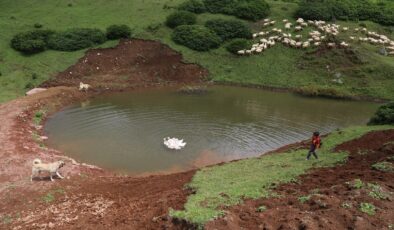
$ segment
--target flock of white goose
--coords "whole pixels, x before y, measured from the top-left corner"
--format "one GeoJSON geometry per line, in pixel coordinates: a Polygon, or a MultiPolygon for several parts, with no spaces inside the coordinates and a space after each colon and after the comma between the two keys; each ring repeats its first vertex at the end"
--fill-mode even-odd
{"type": "MultiPolygon", "coordinates": [[[[310,20],[306,21],[302,18],[298,18],[295,25],[286,19],[283,20],[284,25],[284,29],[273,28],[253,34],[253,39],[260,39],[257,43],[253,44],[250,49],[240,50],[236,53],[240,55],[248,55],[261,53],[279,43],[281,43],[292,48],[298,48],[305,49],[312,46],[317,47],[324,44],[329,48],[347,48],[351,45],[345,41],[342,41],[338,43],[328,41],[328,36],[332,36],[336,37],[341,32],[346,32],[351,29],[348,27],[342,27],[337,24],[330,24],[320,20],[310,20]],[[294,28],[293,32],[300,32],[307,27],[312,27],[316,30],[309,32],[307,40],[302,40],[302,34],[293,35],[290,31],[294,28]]],[[[349,36],[350,41],[367,42],[371,44],[384,46],[389,56],[394,56],[394,41],[389,39],[387,36],[379,34],[375,32],[369,31],[365,28],[355,28],[353,33],[360,33],[360,37],[349,36]]],[[[276,21],[268,19],[263,19],[263,26],[265,28],[276,25],[276,21]]]]}

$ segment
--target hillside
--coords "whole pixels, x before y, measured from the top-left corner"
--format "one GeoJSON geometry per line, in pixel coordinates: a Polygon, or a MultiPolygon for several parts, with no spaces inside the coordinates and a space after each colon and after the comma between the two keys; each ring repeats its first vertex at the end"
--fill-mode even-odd
{"type": "MultiPolygon", "coordinates": [[[[310,89],[323,88],[336,95],[354,95],[388,99],[394,99],[394,75],[394,58],[380,55],[379,47],[368,44],[350,43],[354,52],[350,55],[340,49],[330,50],[307,50],[291,49],[282,45],[278,45],[268,50],[261,55],[256,55],[245,57],[239,57],[229,53],[225,50],[224,46],[207,52],[197,52],[176,44],[171,39],[172,30],[164,25],[165,18],[184,0],[163,1],[147,0],[136,0],[130,1],[120,0],[112,1],[96,0],[65,1],[39,0],[20,0],[10,2],[0,1],[0,63],[0,103],[23,95],[28,88],[36,86],[75,63],[81,58],[86,50],[72,52],[48,51],[38,54],[26,56],[17,52],[10,47],[10,41],[16,33],[34,29],[34,24],[41,24],[44,29],[62,30],[75,27],[99,28],[103,30],[111,24],[127,24],[132,28],[134,37],[145,39],[159,40],[174,49],[181,52],[187,62],[193,62],[201,65],[210,71],[210,78],[216,82],[263,86],[268,87],[290,88],[294,89],[306,86],[310,89]],[[342,76],[344,84],[338,84],[332,81],[335,76],[342,76]],[[327,65],[331,67],[327,72],[327,65]]],[[[270,19],[281,21],[286,18],[294,21],[292,16],[298,7],[298,3],[283,1],[267,1],[271,7],[270,19]]],[[[393,28],[381,26],[372,22],[366,21],[362,22],[369,30],[384,34],[393,40],[393,28]]],[[[232,16],[205,13],[198,16],[198,23],[202,24],[206,21],[213,18],[232,18],[232,16]]],[[[337,21],[338,24],[352,28],[360,27],[360,23],[352,22],[337,21]]],[[[256,32],[261,30],[262,22],[248,22],[256,32]]],[[[118,41],[109,41],[100,46],[107,47],[116,45],[118,41]]]]}

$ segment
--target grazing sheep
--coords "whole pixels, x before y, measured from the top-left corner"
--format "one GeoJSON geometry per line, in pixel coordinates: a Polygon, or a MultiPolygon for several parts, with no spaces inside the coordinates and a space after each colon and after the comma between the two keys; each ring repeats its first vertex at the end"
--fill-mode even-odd
{"type": "Polygon", "coordinates": [[[348,31],[348,27],[343,27],[342,30],[344,31],[348,31]]]}
{"type": "Polygon", "coordinates": [[[309,42],[305,42],[302,44],[302,48],[307,48],[311,45],[310,44],[309,42]]]}
{"type": "Polygon", "coordinates": [[[321,43],[320,42],[316,42],[315,41],[314,46],[320,46],[321,43]]]}
{"type": "Polygon", "coordinates": [[[301,31],[302,29],[302,27],[300,26],[296,26],[295,29],[297,31],[301,31]]]}
{"type": "Polygon", "coordinates": [[[255,38],[259,35],[255,33],[254,33],[253,36],[253,38],[255,38]]]}
{"type": "Polygon", "coordinates": [[[302,37],[302,35],[297,35],[295,36],[296,40],[300,40],[302,37]]]}
{"type": "Polygon", "coordinates": [[[340,44],[341,47],[345,48],[350,47],[348,46],[350,45],[345,42],[343,40],[340,44]]]}
{"type": "Polygon", "coordinates": [[[299,24],[304,23],[304,19],[300,18],[298,18],[296,22],[299,24]]]}
{"type": "Polygon", "coordinates": [[[292,25],[292,23],[286,23],[285,25],[285,29],[290,29],[292,25]]]}
{"type": "Polygon", "coordinates": [[[271,19],[267,18],[262,21],[264,22],[269,22],[270,20],[271,19]]]}
{"type": "Polygon", "coordinates": [[[299,26],[306,27],[308,26],[308,24],[304,22],[299,24],[301,25],[299,26]]]}
{"type": "Polygon", "coordinates": [[[284,22],[282,23],[287,23],[289,21],[286,19],[281,20],[284,22]]]}
{"type": "Polygon", "coordinates": [[[245,54],[245,50],[240,50],[236,52],[238,53],[236,54],[243,55],[245,54]]]}
{"type": "Polygon", "coordinates": [[[355,40],[355,37],[352,36],[348,37],[352,40],[355,40]]]}
{"type": "Polygon", "coordinates": [[[335,43],[329,43],[326,45],[330,48],[335,48],[336,44],[335,46],[335,43]]]}
{"type": "Polygon", "coordinates": [[[394,56],[394,51],[390,51],[392,52],[388,52],[389,57],[390,56],[394,56]]]}
{"type": "Polygon", "coordinates": [[[272,21],[271,20],[270,25],[274,25],[276,22],[277,21],[272,21]]]}

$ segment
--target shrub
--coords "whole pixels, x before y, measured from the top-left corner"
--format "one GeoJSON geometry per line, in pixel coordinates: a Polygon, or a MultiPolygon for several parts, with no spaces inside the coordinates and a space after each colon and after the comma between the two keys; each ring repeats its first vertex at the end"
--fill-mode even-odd
{"type": "Polygon", "coordinates": [[[252,1],[239,1],[235,6],[233,11],[233,15],[239,18],[255,21],[256,21],[265,17],[269,15],[270,11],[270,8],[268,4],[263,0],[256,0],[252,1]]]}
{"type": "Polygon", "coordinates": [[[231,41],[230,41],[226,47],[227,51],[228,51],[234,54],[238,54],[236,53],[240,50],[248,49],[250,45],[250,41],[246,39],[238,38],[239,39],[235,39],[231,41]]]}
{"type": "Polygon", "coordinates": [[[173,32],[172,37],[173,41],[178,44],[183,45],[191,49],[199,51],[207,51],[211,49],[216,48],[220,46],[221,41],[220,37],[207,28],[202,26],[196,25],[183,25],[177,27],[173,32]]]}
{"type": "Polygon", "coordinates": [[[234,5],[236,4],[236,0],[203,0],[203,2],[207,10],[208,11],[212,13],[217,13],[232,14],[234,5]]]}
{"type": "Polygon", "coordinates": [[[129,26],[125,25],[112,25],[106,28],[106,37],[111,40],[123,38],[130,38],[131,36],[131,29],[129,26]]]}
{"type": "Polygon", "coordinates": [[[174,28],[181,25],[192,25],[196,23],[196,15],[190,12],[186,11],[178,11],[173,13],[168,16],[166,21],[166,25],[171,28],[174,28]]]}
{"type": "Polygon", "coordinates": [[[336,18],[344,20],[348,20],[348,19],[356,21],[361,20],[369,20],[385,25],[394,25],[394,8],[390,5],[385,5],[374,3],[368,0],[303,0],[300,4],[295,16],[300,17],[307,19],[314,20],[318,19],[321,20],[330,20],[336,18]]]}
{"type": "Polygon", "coordinates": [[[34,25],[35,26],[33,27],[38,29],[43,27],[43,25],[39,23],[35,23],[34,25]]]}
{"type": "Polygon", "coordinates": [[[203,13],[206,11],[205,5],[200,1],[198,0],[189,0],[179,5],[178,9],[182,10],[187,11],[198,14],[203,13]]]}
{"type": "Polygon", "coordinates": [[[213,19],[215,20],[210,20],[205,23],[205,26],[215,32],[222,40],[226,40],[234,38],[250,38],[252,37],[252,33],[248,25],[239,20],[231,19],[228,20],[224,19],[213,19]]]}
{"type": "Polygon", "coordinates": [[[392,102],[385,105],[379,107],[375,114],[373,116],[368,123],[368,125],[379,125],[390,124],[394,124],[394,102],[392,102]]]}
{"type": "Polygon", "coordinates": [[[381,161],[383,162],[379,162],[372,165],[371,167],[376,170],[385,172],[389,172],[394,171],[394,165],[392,163],[385,161],[381,161]]]}
{"type": "Polygon", "coordinates": [[[104,33],[99,29],[79,28],[73,28],[75,29],[70,29],[63,32],[58,32],[51,36],[48,41],[48,46],[52,49],[62,51],[73,51],[82,49],[90,47],[96,44],[101,44],[106,41],[106,37],[104,33]]]}
{"type": "Polygon", "coordinates": [[[49,38],[54,32],[50,30],[35,30],[31,31],[20,33],[14,36],[11,41],[11,47],[14,49],[26,54],[32,54],[41,52],[45,50],[47,45],[48,40],[49,38]]]}
{"type": "Polygon", "coordinates": [[[304,2],[302,3],[301,3],[298,9],[295,14],[296,17],[312,20],[330,20],[332,17],[332,9],[327,5],[322,4],[320,3],[316,3],[304,2]]]}

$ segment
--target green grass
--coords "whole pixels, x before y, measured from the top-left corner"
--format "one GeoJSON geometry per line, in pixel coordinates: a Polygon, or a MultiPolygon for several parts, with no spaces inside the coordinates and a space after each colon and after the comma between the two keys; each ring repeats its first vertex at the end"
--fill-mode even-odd
{"type": "Polygon", "coordinates": [[[376,213],[376,208],[373,204],[367,203],[361,203],[359,208],[361,212],[363,212],[371,216],[375,215],[376,213]]]}
{"type": "Polygon", "coordinates": [[[386,172],[390,172],[394,171],[394,164],[390,162],[384,161],[380,162],[379,162],[372,165],[371,167],[376,170],[386,172]]]}
{"type": "MultiPolygon", "coordinates": [[[[297,50],[278,45],[262,54],[248,57],[237,57],[227,52],[224,47],[208,52],[197,52],[175,44],[171,40],[171,29],[163,26],[166,16],[173,12],[174,7],[185,0],[87,0],[71,1],[49,0],[17,0],[0,2],[0,73],[0,103],[23,95],[28,84],[35,86],[73,64],[84,54],[85,50],[74,52],[47,51],[36,55],[24,56],[10,48],[9,43],[14,34],[33,29],[36,22],[42,24],[44,29],[51,29],[62,30],[74,27],[94,27],[103,29],[112,24],[126,24],[133,28],[133,34],[139,38],[159,40],[182,53],[186,61],[200,64],[210,71],[212,80],[219,82],[243,84],[251,84],[274,87],[289,88],[297,88],[309,85],[314,87],[331,88],[340,95],[363,95],[375,97],[394,99],[394,65],[393,57],[384,57],[376,53],[379,48],[366,44],[354,44],[358,55],[366,63],[360,64],[352,64],[350,58],[341,51],[328,53],[318,57],[307,55],[305,50],[297,50]],[[331,82],[334,73],[341,73],[346,84],[340,85],[331,82]],[[332,66],[330,74],[326,69],[327,64],[332,66]],[[32,75],[36,74],[37,78],[33,80],[32,75]],[[72,3],[72,7],[68,7],[68,3],[72,3]]],[[[272,10],[271,18],[280,21],[284,18],[290,19],[297,7],[296,3],[269,0],[272,10]]],[[[212,18],[232,18],[232,16],[204,14],[198,17],[199,25],[212,18]]],[[[370,22],[366,22],[369,29],[392,36],[386,28],[370,22]]],[[[262,26],[258,23],[250,23],[254,30],[260,30],[262,26]]],[[[338,22],[353,28],[359,24],[350,22],[338,22]]],[[[117,41],[110,41],[101,46],[107,47],[116,45],[117,41]]]]}
{"type": "Polygon", "coordinates": [[[196,192],[189,197],[184,210],[180,211],[171,210],[171,215],[176,218],[185,219],[190,222],[201,226],[206,222],[221,216],[224,214],[223,207],[234,205],[240,203],[243,199],[248,198],[254,199],[264,197],[269,197],[272,192],[273,185],[295,181],[298,176],[315,167],[327,167],[346,161],[347,153],[343,152],[333,153],[331,150],[336,146],[341,143],[357,138],[370,131],[383,129],[394,128],[391,126],[367,126],[348,128],[339,132],[335,132],[323,139],[324,145],[318,152],[319,160],[314,160],[306,161],[307,150],[300,150],[242,160],[218,166],[203,168],[197,172],[188,186],[196,192]]]}
{"type": "Polygon", "coordinates": [[[346,183],[350,188],[355,189],[360,189],[364,187],[364,182],[360,179],[355,179],[355,180],[347,182],[346,183]]]}

